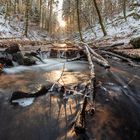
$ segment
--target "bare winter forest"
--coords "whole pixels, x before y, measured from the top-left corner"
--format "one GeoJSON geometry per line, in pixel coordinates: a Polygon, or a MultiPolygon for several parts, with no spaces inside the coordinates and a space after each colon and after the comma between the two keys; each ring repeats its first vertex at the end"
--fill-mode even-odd
{"type": "Polygon", "coordinates": [[[140,140],[140,0],[0,0],[0,140],[140,140]]]}

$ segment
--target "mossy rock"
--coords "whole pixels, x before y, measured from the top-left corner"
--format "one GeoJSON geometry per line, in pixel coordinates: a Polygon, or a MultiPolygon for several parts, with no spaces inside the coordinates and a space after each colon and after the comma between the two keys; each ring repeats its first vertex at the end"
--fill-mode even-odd
{"type": "Polygon", "coordinates": [[[130,44],[133,45],[134,48],[140,48],[140,37],[135,37],[137,38],[133,38],[130,40],[130,44]]]}

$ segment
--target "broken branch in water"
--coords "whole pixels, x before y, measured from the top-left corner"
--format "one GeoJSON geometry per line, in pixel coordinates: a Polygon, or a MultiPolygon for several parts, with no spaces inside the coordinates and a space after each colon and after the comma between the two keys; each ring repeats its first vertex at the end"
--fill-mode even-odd
{"type": "MultiPolygon", "coordinates": [[[[88,45],[87,44],[82,42],[81,44],[82,44],[83,51],[85,52],[89,63],[90,75],[90,79],[88,83],[85,88],[84,94],[85,96],[83,97],[83,101],[81,109],[77,114],[75,118],[75,123],[72,124],[76,127],[74,127],[74,132],[75,130],[76,135],[81,136],[81,133],[85,138],[85,136],[88,137],[86,134],[86,111],[88,103],[93,107],[91,108],[94,108],[95,92],[95,86],[96,82],[95,73],[95,67],[93,63],[93,60],[91,55],[92,55],[88,45]]],[[[82,48],[80,47],[79,47],[80,49],[82,48]]]]}

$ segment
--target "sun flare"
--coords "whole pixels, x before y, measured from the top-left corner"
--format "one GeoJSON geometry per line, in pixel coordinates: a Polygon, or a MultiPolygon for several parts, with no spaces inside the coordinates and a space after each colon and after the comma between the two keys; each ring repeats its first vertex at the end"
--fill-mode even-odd
{"type": "Polygon", "coordinates": [[[62,20],[63,21],[59,21],[59,25],[62,27],[65,27],[66,26],[66,22],[62,20]]]}

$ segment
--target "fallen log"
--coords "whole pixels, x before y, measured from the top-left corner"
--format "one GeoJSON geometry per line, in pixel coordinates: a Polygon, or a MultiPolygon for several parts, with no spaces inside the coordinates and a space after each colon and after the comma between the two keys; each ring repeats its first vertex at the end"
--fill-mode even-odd
{"type": "Polygon", "coordinates": [[[104,66],[106,68],[110,68],[110,66],[107,60],[104,59],[101,55],[97,54],[94,50],[89,47],[89,49],[92,54],[92,60],[96,62],[102,66],[104,66]]]}
{"type": "Polygon", "coordinates": [[[38,46],[39,45],[53,45],[53,42],[49,41],[50,42],[46,41],[36,41],[30,40],[16,39],[10,39],[6,40],[8,39],[2,39],[4,40],[0,40],[0,48],[6,48],[12,46],[14,44],[20,44],[21,46],[24,45],[38,46]]]}
{"type": "Polygon", "coordinates": [[[128,62],[129,64],[130,65],[134,67],[140,67],[139,65],[137,65],[132,61],[130,60],[132,59],[127,58],[115,53],[107,51],[102,51],[104,50],[100,51],[104,54],[106,54],[111,55],[123,60],[124,61],[128,62]]]}
{"type": "Polygon", "coordinates": [[[117,48],[115,47],[119,47],[117,46],[122,47],[123,44],[124,46],[124,42],[120,42],[122,43],[117,43],[110,45],[104,46],[97,48],[100,50],[112,50],[117,48]]]}
{"type": "MultiPolygon", "coordinates": [[[[85,47],[87,47],[89,52],[88,52],[91,56],[91,61],[95,62],[100,65],[106,68],[110,68],[110,66],[107,60],[106,60],[101,56],[98,54],[86,44],[87,46],[85,47]]],[[[83,50],[86,54],[87,54],[86,50],[84,48],[84,51],[83,48],[84,47],[78,46],[80,50],[83,50]]]]}
{"type": "MultiPolygon", "coordinates": [[[[96,83],[95,72],[95,68],[92,60],[91,53],[88,47],[88,45],[82,42],[81,44],[83,45],[82,47],[84,52],[86,53],[89,65],[90,73],[90,79],[88,83],[85,88],[84,93],[83,101],[82,105],[81,110],[77,113],[74,125],[75,126],[74,129],[75,132],[78,137],[81,137],[81,139],[86,138],[88,139],[88,137],[86,133],[86,110],[89,103],[93,109],[94,108],[95,94],[95,87],[96,83]]],[[[80,47],[79,47],[80,49],[82,48],[80,47]]]]}

